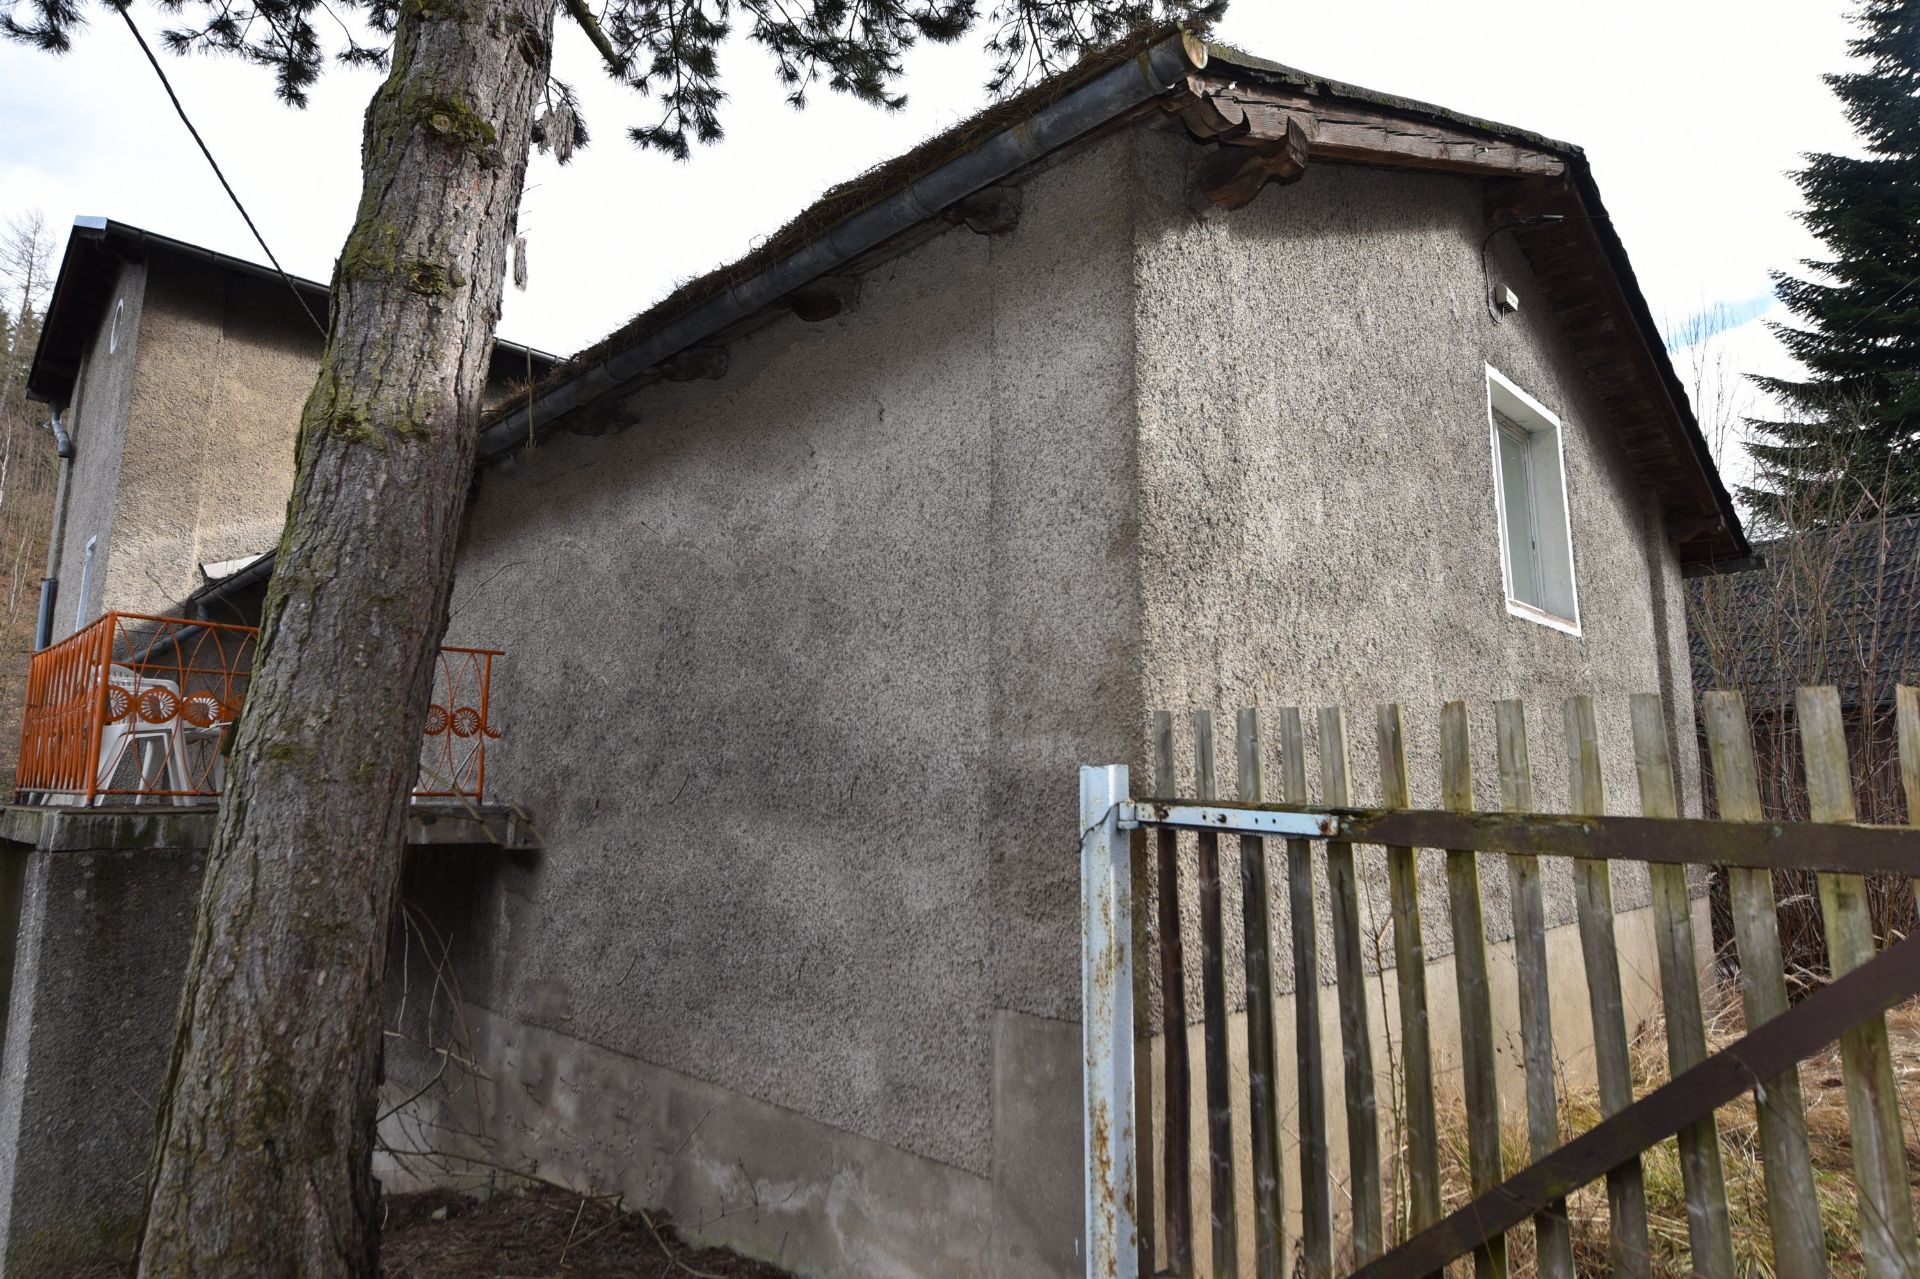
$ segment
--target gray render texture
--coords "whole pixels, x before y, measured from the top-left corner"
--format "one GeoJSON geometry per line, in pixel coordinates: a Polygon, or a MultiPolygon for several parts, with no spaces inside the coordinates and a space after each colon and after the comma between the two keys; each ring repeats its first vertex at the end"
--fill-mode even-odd
{"type": "MultiPolygon", "coordinates": [[[[1354,712],[1355,776],[1371,779],[1371,705],[1407,702],[1417,798],[1433,798],[1438,702],[1473,699],[1483,803],[1491,802],[1491,699],[1528,698],[1544,806],[1559,799],[1559,700],[1577,690],[1599,695],[1610,793],[1632,808],[1625,695],[1685,686],[1677,559],[1520,258],[1496,242],[1492,269],[1523,298],[1520,313],[1496,324],[1482,304],[1479,183],[1324,164],[1229,216],[1190,210],[1185,171],[1200,151],[1181,135],[1134,126],[1079,151],[1027,181],[1022,224],[1001,238],[950,230],[865,276],[859,309],[817,326],[785,320],[736,343],[723,381],[650,386],[614,435],[547,438],[481,485],[463,547],[449,640],[506,648],[495,699],[508,736],[489,771],[496,793],[534,807],[547,849],[533,865],[498,863],[483,890],[428,905],[455,934],[460,983],[494,1087],[470,1126],[549,1176],[619,1189],[810,1274],[1064,1275],[1080,1265],[1076,763],[1123,761],[1147,778],[1151,708],[1345,704],[1354,712]],[[1509,374],[1562,417],[1583,631],[1576,638],[1503,610],[1483,365],[1509,374]]],[[[1505,919],[1502,876],[1488,875],[1490,919],[1505,919]]],[[[1553,923],[1572,916],[1564,883],[1548,902],[1553,923]]],[[[1621,883],[1620,906],[1642,904],[1645,884],[1621,883]]],[[[1674,735],[1693,739],[1683,695],[1674,735]]]]}

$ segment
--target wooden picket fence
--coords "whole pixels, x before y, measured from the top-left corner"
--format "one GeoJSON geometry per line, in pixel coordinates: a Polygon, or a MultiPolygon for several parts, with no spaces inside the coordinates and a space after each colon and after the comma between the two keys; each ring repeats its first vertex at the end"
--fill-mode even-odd
{"type": "MultiPolygon", "coordinates": [[[[1862,876],[1920,874],[1920,829],[1856,824],[1841,703],[1831,687],[1797,695],[1811,822],[1769,823],[1761,811],[1746,710],[1737,694],[1707,693],[1701,709],[1720,818],[1680,819],[1664,708],[1654,695],[1631,699],[1640,817],[1607,816],[1594,702],[1580,695],[1564,705],[1570,813],[1535,813],[1526,710],[1520,701],[1499,702],[1495,717],[1502,812],[1474,812],[1468,706],[1449,702],[1440,717],[1440,810],[1413,809],[1401,707],[1377,708],[1381,807],[1353,807],[1346,717],[1338,707],[1317,712],[1319,803],[1309,803],[1306,717],[1293,707],[1276,712],[1281,802],[1269,803],[1263,715],[1238,713],[1236,800],[1218,799],[1211,714],[1193,715],[1195,796],[1177,799],[1173,716],[1157,713],[1154,799],[1132,799],[1124,767],[1082,769],[1089,1275],[1192,1274],[1195,1199],[1203,1206],[1213,1258],[1237,1259],[1240,1231],[1252,1230],[1258,1277],[1423,1279],[1470,1255],[1475,1279],[1506,1279],[1507,1232],[1531,1222],[1540,1276],[1572,1279],[1575,1253],[1564,1201],[1578,1187],[1605,1178],[1612,1273],[1631,1278],[1653,1273],[1641,1153],[1677,1136],[1694,1275],[1735,1279],[1733,1235],[1763,1223],[1730,1221],[1715,1108],[1753,1093],[1775,1274],[1791,1279],[1828,1274],[1797,1063],[1839,1041],[1852,1135],[1864,1273],[1872,1279],[1920,1275],[1920,1259],[1884,1011],[1920,992],[1920,939],[1875,949],[1862,876]],[[1454,949],[1470,1202],[1445,1214],[1417,849],[1444,849],[1445,893],[1454,949]],[[1573,992],[1550,988],[1542,856],[1569,857],[1603,1120],[1578,1136],[1560,1131],[1551,1006],[1573,992]],[[1647,864],[1670,1081],[1635,1098],[1615,928],[1612,865],[1647,864]],[[1502,1165],[1493,993],[1478,853],[1506,854],[1530,1165],[1516,1171],[1502,1165]],[[1384,1166],[1356,845],[1384,847],[1397,1003],[1397,1107],[1405,1140],[1384,1166]],[[1726,869],[1747,1034],[1709,1054],[1688,889],[1688,865],[1726,869]],[[1816,870],[1835,980],[1790,1007],[1775,918],[1773,870],[1816,870]],[[1276,1039],[1268,842],[1283,850],[1292,949],[1298,1168],[1282,1169],[1281,1048],[1276,1039]],[[1194,1063],[1184,1033],[1165,1034],[1157,1070],[1146,1018],[1149,963],[1157,970],[1163,1027],[1189,1025],[1181,920],[1182,830],[1195,837],[1204,1050],[1194,1063]],[[1248,1096],[1233,1096],[1221,837],[1238,834],[1248,1096]],[[1314,842],[1323,843],[1344,1096],[1326,1097],[1315,871],[1314,842]],[[1328,1105],[1345,1108],[1348,1239],[1335,1239],[1328,1105]],[[1252,1219],[1236,1206],[1232,1113],[1238,1107],[1250,1119],[1252,1219]],[[1405,1241],[1388,1241],[1385,1167],[1404,1171],[1405,1241]],[[1157,883],[1155,918],[1131,904],[1149,877],[1157,883]],[[1195,1087],[1205,1090],[1204,1125],[1185,1123],[1195,1087]],[[1194,1151],[1205,1150],[1203,1184],[1189,1185],[1194,1151]],[[1289,1184],[1299,1196],[1297,1224],[1286,1212],[1289,1184]]],[[[1910,816],[1920,814],[1920,694],[1897,693],[1902,774],[1910,816]]]]}

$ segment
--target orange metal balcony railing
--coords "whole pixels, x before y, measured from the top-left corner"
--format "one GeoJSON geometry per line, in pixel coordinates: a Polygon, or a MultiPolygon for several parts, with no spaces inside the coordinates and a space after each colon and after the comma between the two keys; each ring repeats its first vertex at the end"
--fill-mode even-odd
{"type": "MultiPolygon", "coordinates": [[[[91,804],[100,800],[157,798],[183,802],[220,795],[224,778],[225,743],[244,703],[257,644],[255,627],[110,611],[73,635],[32,655],[15,789],[22,802],[91,804]]],[[[422,747],[418,797],[480,797],[484,795],[487,745],[501,736],[489,721],[493,650],[449,646],[441,649],[422,747]]]]}

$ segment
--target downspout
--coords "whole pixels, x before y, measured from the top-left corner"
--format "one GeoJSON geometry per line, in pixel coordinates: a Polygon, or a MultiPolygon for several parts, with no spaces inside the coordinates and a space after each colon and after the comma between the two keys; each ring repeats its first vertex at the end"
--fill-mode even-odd
{"type": "Polygon", "coordinates": [[[55,505],[49,543],[47,566],[41,584],[34,649],[42,649],[50,645],[57,586],[73,459],[75,451],[73,439],[59,419],[65,405],[53,408],[49,425],[54,435],[59,463],[55,505]]]}

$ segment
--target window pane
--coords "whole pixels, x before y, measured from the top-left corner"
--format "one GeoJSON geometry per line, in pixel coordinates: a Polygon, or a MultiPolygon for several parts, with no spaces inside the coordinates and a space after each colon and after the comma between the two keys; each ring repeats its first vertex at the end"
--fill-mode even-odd
{"type": "Polygon", "coordinates": [[[1503,537],[1507,551],[1510,592],[1515,600],[1543,608],[1536,550],[1532,533],[1534,523],[1533,496],[1528,469],[1529,442],[1525,433],[1502,424],[1498,434],[1504,518],[1503,537]]]}

